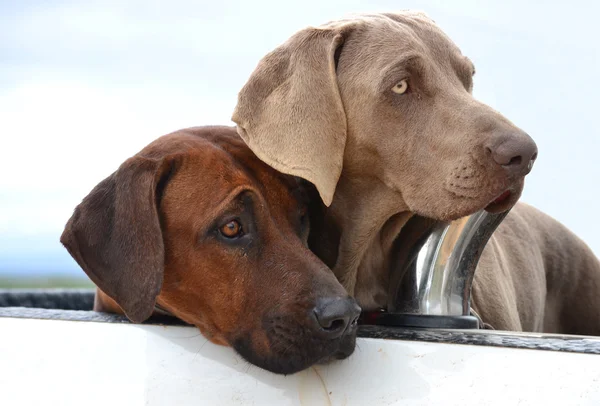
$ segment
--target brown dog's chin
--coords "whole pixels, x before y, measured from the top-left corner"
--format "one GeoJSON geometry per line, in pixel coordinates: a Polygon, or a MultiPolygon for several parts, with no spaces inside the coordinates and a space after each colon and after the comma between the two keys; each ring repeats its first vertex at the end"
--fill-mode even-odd
{"type": "Polygon", "coordinates": [[[234,350],[247,361],[261,368],[274,373],[287,375],[298,372],[317,364],[329,362],[336,359],[345,359],[354,352],[358,327],[356,322],[349,325],[343,334],[336,338],[329,338],[300,323],[286,315],[281,315],[267,319],[258,331],[248,332],[230,341],[234,350]]]}
{"type": "Polygon", "coordinates": [[[286,375],[296,373],[308,368],[315,364],[326,363],[336,359],[344,359],[351,355],[354,351],[356,342],[356,332],[344,336],[338,340],[321,340],[315,339],[309,340],[301,345],[293,345],[296,343],[288,343],[279,351],[270,351],[270,353],[265,355],[260,354],[254,347],[251,339],[245,338],[236,340],[232,345],[236,352],[240,355],[247,361],[252,364],[273,373],[286,375]]]}

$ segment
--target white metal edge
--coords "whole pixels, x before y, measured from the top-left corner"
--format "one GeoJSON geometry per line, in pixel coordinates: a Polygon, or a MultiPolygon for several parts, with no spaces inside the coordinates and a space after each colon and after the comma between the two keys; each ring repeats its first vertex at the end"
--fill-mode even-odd
{"type": "Polygon", "coordinates": [[[286,377],[264,371],[245,362],[232,349],[211,344],[195,328],[46,320],[0,318],[0,404],[7,405],[210,405],[394,405],[547,405],[551,404],[600,405],[600,356],[561,352],[376,339],[359,339],[356,353],[347,360],[320,366],[286,377]]]}

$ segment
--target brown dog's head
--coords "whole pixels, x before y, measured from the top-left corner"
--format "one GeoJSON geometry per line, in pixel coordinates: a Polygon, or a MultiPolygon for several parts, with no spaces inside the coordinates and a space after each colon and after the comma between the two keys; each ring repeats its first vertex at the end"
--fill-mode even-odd
{"type": "Polygon", "coordinates": [[[530,137],[497,112],[471,97],[474,66],[432,21],[421,13],[406,12],[395,14],[364,15],[301,31],[262,60],[240,93],[233,119],[238,125],[238,131],[250,147],[261,159],[280,171],[305,178],[316,186],[325,204],[330,206],[342,169],[345,176],[375,179],[401,195],[406,210],[438,220],[456,219],[484,208],[494,212],[506,211],[517,201],[522,191],[524,179],[537,156],[537,147],[530,137]]]}
{"type": "Polygon", "coordinates": [[[188,323],[196,325],[206,337],[216,343],[233,346],[248,362],[277,373],[292,373],[333,356],[340,358],[351,354],[355,346],[356,322],[360,308],[337,281],[332,273],[306,246],[308,227],[298,184],[294,178],[277,172],[256,158],[231,127],[209,127],[180,131],[160,138],[121,165],[119,169],[95,188],[75,210],[61,238],[62,243],[99,288],[113,299],[133,322],[141,322],[149,317],[157,304],[188,323]]]}

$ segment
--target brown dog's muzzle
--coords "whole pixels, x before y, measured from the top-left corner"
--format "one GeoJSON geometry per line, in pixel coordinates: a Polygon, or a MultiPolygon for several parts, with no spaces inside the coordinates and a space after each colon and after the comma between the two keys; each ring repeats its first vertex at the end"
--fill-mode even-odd
{"type": "MultiPolygon", "coordinates": [[[[304,270],[300,273],[292,273],[279,283],[273,281],[273,292],[283,292],[284,298],[263,299],[267,306],[260,305],[256,310],[262,317],[262,322],[258,325],[246,326],[242,335],[234,338],[230,341],[235,350],[248,361],[262,368],[276,373],[289,374],[297,372],[317,363],[346,358],[354,352],[358,320],[361,310],[354,298],[350,297],[335,279],[330,271],[314,258],[311,271],[304,270]]],[[[294,262],[288,256],[288,264],[281,264],[282,267],[294,262]]],[[[306,257],[313,257],[312,253],[306,252],[306,257]]]]}
{"type": "Polygon", "coordinates": [[[354,299],[348,296],[340,297],[319,298],[315,307],[310,311],[301,312],[302,316],[293,311],[273,311],[264,318],[261,332],[252,336],[241,337],[233,343],[234,349],[249,362],[274,373],[289,374],[300,371],[316,363],[321,363],[336,359],[344,359],[352,354],[355,347],[358,318],[360,314],[360,308],[354,299]],[[264,331],[267,345],[262,347],[260,337],[264,331]]]}
{"type": "Polygon", "coordinates": [[[344,334],[350,329],[355,327],[361,310],[355,300],[351,297],[341,298],[333,297],[335,298],[320,298],[317,303],[313,311],[313,317],[316,322],[315,328],[322,337],[328,339],[334,339],[338,338],[344,334]]]}

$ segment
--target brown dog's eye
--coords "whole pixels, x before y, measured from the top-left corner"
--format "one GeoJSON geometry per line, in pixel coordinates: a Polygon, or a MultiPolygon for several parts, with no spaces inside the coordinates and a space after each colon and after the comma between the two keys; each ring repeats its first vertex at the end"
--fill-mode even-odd
{"type": "Polygon", "coordinates": [[[392,87],[392,91],[397,94],[405,94],[407,91],[409,87],[408,85],[408,81],[405,79],[403,80],[402,80],[392,87]]]}
{"type": "Polygon", "coordinates": [[[224,237],[232,239],[233,238],[239,237],[243,234],[243,230],[241,225],[237,220],[233,220],[220,227],[219,231],[224,237]]]}

